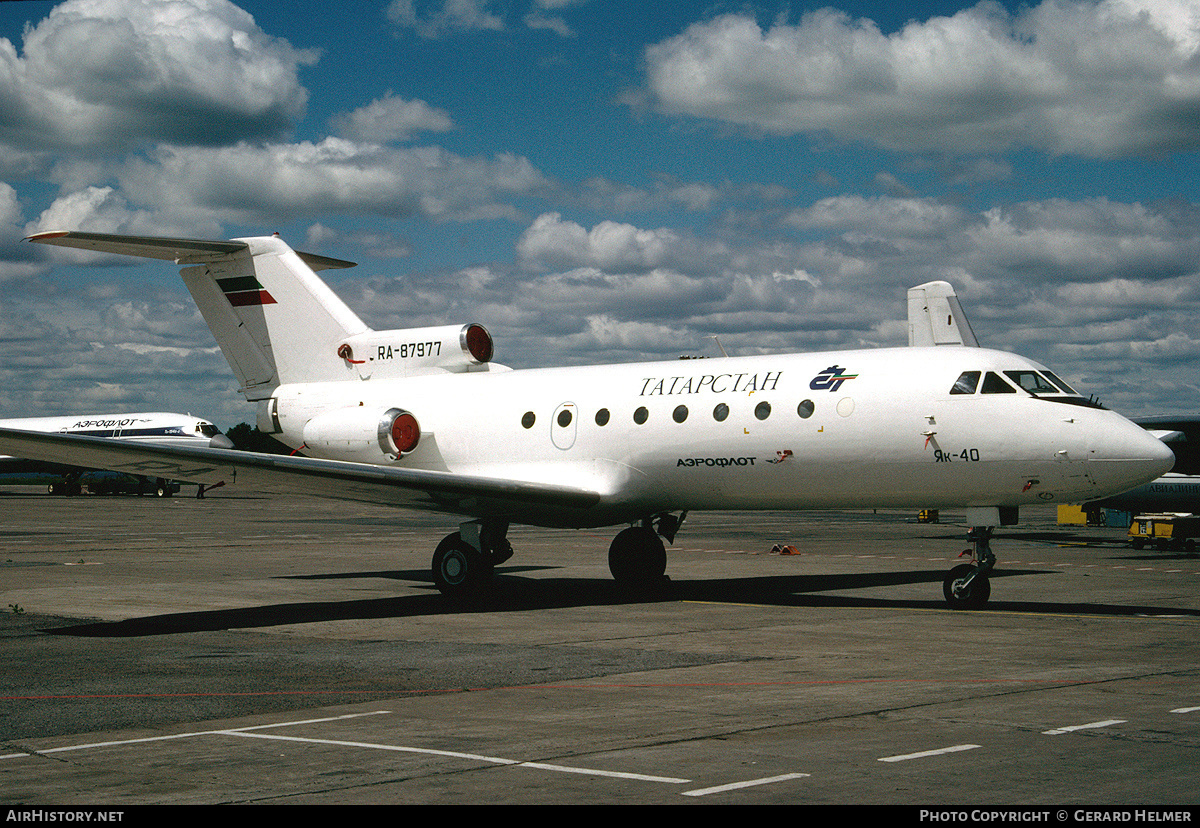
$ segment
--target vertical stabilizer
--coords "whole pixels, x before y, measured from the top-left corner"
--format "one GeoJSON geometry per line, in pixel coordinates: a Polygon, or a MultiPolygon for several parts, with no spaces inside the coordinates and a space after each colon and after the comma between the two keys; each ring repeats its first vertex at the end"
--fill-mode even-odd
{"type": "Polygon", "coordinates": [[[248,246],[245,251],[183,269],[181,275],[250,401],[266,398],[278,384],[346,379],[346,363],[336,355],[339,342],[370,330],[287,244],[275,237],[237,239],[248,246]]]}
{"type": "Polygon", "coordinates": [[[951,285],[944,281],[934,281],[911,288],[908,292],[908,312],[909,346],[953,345],[978,347],[978,341],[951,285]]]}

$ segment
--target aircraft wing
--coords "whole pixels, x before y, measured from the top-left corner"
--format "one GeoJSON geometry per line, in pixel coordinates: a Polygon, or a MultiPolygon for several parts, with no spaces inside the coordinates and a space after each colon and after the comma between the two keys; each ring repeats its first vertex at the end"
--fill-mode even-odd
{"type": "Polygon", "coordinates": [[[25,458],[210,485],[223,482],[246,490],[314,496],[365,502],[478,517],[501,516],[532,525],[547,525],[547,513],[583,513],[600,502],[599,492],[569,486],[289,456],[256,453],[205,447],[138,445],[106,438],[15,430],[0,428],[0,453],[25,458]]]}

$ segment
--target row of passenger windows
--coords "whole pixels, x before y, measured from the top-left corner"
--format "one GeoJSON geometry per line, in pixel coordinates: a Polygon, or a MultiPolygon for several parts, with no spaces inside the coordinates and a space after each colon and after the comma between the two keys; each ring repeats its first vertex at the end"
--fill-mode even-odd
{"type": "MultiPolygon", "coordinates": [[[[1002,372],[1018,387],[1036,396],[1046,394],[1078,394],[1074,390],[1054,374],[1048,371],[1040,372],[1026,369],[1002,372]]],[[[978,391],[984,394],[1017,393],[1017,389],[995,372],[968,371],[961,373],[949,393],[953,395],[963,395],[974,394],[978,391]],[[981,376],[983,381],[980,389],[981,376]]]]}
{"type": "MultiPolygon", "coordinates": [[[[772,414],[772,405],[765,400],[755,405],[754,416],[759,420],[766,420],[772,414]]],[[[797,415],[804,419],[811,417],[815,410],[815,404],[810,400],[804,400],[796,407],[797,415]]],[[[722,422],[729,418],[730,408],[726,403],[719,403],[713,409],[712,416],[715,421],[722,422]]],[[[650,413],[648,408],[644,406],[636,408],[632,415],[633,422],[638,425],[644,425],[649,419],[650,413]]],[[[688,419],[690,412],[686,405],[678,405],[672,412],[672,419],[677,423],[683,423],[688,419]]],[[[560,427],[570,426],[574,416],[571,409],[565,408],[559,411],[556,421],[560,427]]],[[[611,421],[611,412],[606,408],[600,408],[595,415],[595,423],[599,426],[605,426],[611,421]]],[[[522,418],[521,423],[524,428],[529,429],[533,427],[537,418],[533,411],[527,411],[522,418]]]]}

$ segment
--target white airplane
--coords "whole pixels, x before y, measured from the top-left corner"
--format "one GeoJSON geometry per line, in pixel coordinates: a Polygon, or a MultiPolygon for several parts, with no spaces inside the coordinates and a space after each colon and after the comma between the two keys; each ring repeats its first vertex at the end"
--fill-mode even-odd
{"type": "MultiPolygon", "coordinates": [[[[6,419],[0,420],[0,428],[79,435],[117,439],[141,445],[188,445],[231,449],[234,445],[211,422],[186,414],[146,412],[142,413],[127,413],[6,419]]],[[[51,494],[78,495],[89,468],[0,455],[0,474],[50,477],[49,490],[51,494]]],[[[159,497],[168,496],[176,489],[168,480],[159,477],[153,484],[153,490],[159,497]]],[[[95,483],[98,488],[111,488],[112,480],[102,480],[95,483]]]]}
{"type": "Polygon", "coordinates": [[[28,456],[84,455],[90,464],[211,484],[222,480],[260,490],[309,494],[445,512],[465,519],[434,551],[432,569],[437,588],[449,596],[475,593],[513,552],[505,534],[510,524],[580,528],[630,524],[612,541],[608,562],[616,581],[635,586],[663,581],[666,550],[690,510],[836,509],[868,507],[965,508],[976,560],[953,568],[943,583],[946,599],[954,607],[978,607],[988,600],[992,528],[1015,522],[1020,505],[1088,501],[1153,480],[1172,465],[1172,453],[1162,442],[1117,414],[1083,398],[1044,367],[1017,355],[979,348],[950,285],[936,281],[909,291],[910,347],[516,371],[492,362],[493,339],[479,323],[382,332],[369,329],[313,271],[352,263],[295,252],[277,236],[211,242],[57,231],[35,234],[29,241],[174,261],[257,415],[258,428],[311,456],[266,456],[208,448],[132,447],[105,440],[0,430],[0,450],[28,456]]]}

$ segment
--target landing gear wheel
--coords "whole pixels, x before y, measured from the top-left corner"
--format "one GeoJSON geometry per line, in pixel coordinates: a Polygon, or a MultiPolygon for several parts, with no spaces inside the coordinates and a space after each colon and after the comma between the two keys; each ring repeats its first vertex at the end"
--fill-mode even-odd
{"type": "Polygon", "coordinates": [[[435,585],[446,597],[462,597],[478,593],[491,574],[492,569],[486,562],[482,554],[464,541],[458,532],[446,537],[436,548],[432,561],[432,572],[435,585]]]}
{"type": "Polygon", "coordinates": [[[661,538],[651,529],[639,526],[627,528],[618,534],[611,544],[609,552],[609,567],[614,578],[620,586],[627,588],[644,588],[658,585],[664,580],[666,565],[666,552],[661,538]]]}
{"type": "Polygon", "coordinates": [[[990,581],[986,575],[978,574],[964,587],[960,582],[977,569],[975,565],[969,564],[961,564],[951,569],[944,581],[943,586],[944,595],[947,602],[953,609],[978,609],[985,605],[990,597],[990,581]]]}

